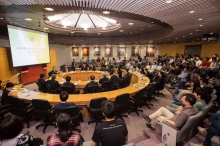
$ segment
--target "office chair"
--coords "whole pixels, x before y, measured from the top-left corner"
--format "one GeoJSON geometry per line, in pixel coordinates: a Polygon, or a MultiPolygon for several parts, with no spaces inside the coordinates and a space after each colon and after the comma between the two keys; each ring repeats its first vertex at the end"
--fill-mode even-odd
{"type": "Polygon", "coordinates": [[[97,85],[93,85],[89,86],[85,91],[84,89],[84,94],[91,93],[96,93],[100,91],[100,87],[97,85]]]}
{"type": "Polygon", "coordinates": [[[115,100],[116,108],[117,106],[117,111],[116,118],[120,118],[120,119],[124,120],[123,117],[128,117],[128,115],[123,115],[122,116],[121,111],[126,109],[130,109],[129,106],[129,102],[130,94],[126,93],[124,94],[118,95],[115,100]]]}
{"type": "Polygon", "coordinates": [[[63,91],[67,91],[69,95],[70,94],[79,94],[81,92],[77,89],[74,89],[74,91],[71,87],[67,86],[61,86],[61,90],[63,91]]]}
{"type": "Polygon", "coordinates": [[[112,82],[110,81],[107,81],[103,82],[103,83],[101,87],[103,89],[101,91],[105,92],[106,91],[111,91],[112,89],[112,82]]]}

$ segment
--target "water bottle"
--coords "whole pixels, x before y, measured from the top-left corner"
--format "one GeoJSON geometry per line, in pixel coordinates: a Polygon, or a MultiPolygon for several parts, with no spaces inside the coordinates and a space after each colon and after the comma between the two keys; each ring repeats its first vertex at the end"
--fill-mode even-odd
{"type": "Polygon", "coordinates": [[[165,145],[166,144],[166,140],[167,140],[166,134],[163,135],[163,139],[162,143],[165,145]]]}

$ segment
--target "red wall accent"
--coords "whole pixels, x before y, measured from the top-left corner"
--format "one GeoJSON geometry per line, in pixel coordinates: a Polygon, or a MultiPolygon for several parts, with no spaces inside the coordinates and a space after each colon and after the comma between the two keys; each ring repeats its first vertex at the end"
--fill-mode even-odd
{"type": "Polygon", "coordinates": [[[37,81],[38,78],[39,80],[39,75],[42,73],[46,74],[45,75],[46,78],[47,76],[47,71],[46,69],[42,69],[46,66],[44,65],[40,64],[42,65],[38,65],[28,66],[28,72],[24,73],[22,73],[22,80],[24,83],[25,84],[31,83],[37,81]]]}

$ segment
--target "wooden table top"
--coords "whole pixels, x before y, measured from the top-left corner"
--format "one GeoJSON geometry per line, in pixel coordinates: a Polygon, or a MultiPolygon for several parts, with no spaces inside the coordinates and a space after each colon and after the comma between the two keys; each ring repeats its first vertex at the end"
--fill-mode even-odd
{"type": "MultiPolygon", "coordinates": [[[[69,98],[68,98],[67,102],[73,102],[77,105],[85,105],[90,102],[91,99],[101,97],[105,97],[109,100],[110,100],[114,101],[116,97],[117,96],[121,94],[128,93],[132,95],[141,89],[147,86],[150,82],[150,81],[148,77],[144,77],[134,73],[130,73],[132,74],[132,79],[133,79],[130,86],[121,89],[110,91],[97,93],[91,94],[77,94],[75,95],[69,94],[69,98]]],[[[13,91],[18,94],[19,98],[23,99],[27,101],[31,101],[33,99],[44,99],[49,101],[51,105],[53,105],[60,102],[60,99],[58,94],[55,94],[41,93],[34,91],[29,91],[25,90],[20,91],[19,88],[17,91],[13,91]]],[[[85,85],[88,81],[82,81],[78,84],[83,84],[85,85]]],[[[67,74],[71,74],[73,73],[69,73],[67,74]]]]}

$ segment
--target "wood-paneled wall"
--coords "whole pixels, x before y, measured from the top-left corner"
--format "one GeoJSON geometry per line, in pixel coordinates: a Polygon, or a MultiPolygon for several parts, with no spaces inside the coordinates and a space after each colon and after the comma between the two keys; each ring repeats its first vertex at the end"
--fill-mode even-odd
{"type": "Polygon", "coordinates": [[[59,71],[59,67],[57,65],[56,50],[52,49],[50,49],[50,63],[47,64],[47,73],[51,71],[53,66],[56,66],[59,71]]]}

